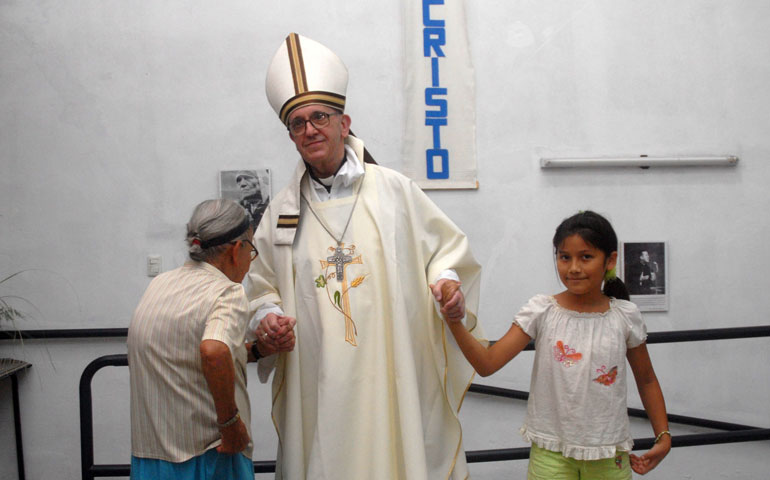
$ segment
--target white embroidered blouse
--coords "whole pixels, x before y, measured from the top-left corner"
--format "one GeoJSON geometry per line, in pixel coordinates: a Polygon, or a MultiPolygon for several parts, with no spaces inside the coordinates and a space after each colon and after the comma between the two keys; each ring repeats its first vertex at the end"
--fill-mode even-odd
{"type": "Polygon", "coordinates": [[[536,350],[526,417],[521,432],[525,439],[544,449],[561,452],[564,456],[581,460],[592,460],[615,457],[616,451],[630,451],[633,445],[627,413],[626,350],[644,344],[647,335],[646,328],[636,305],[628,301],[611,299],[609,311],[601,313],[582,313],[562,308],[553,296],[537,295],[528,301],[513,320],[535,341],[536,350]]]}

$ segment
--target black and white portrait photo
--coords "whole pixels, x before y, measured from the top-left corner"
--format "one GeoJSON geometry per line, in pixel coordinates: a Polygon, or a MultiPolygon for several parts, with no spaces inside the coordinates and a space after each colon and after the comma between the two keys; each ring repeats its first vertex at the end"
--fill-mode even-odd
{"type": "Polygon", "coordinates": [[[668,307],[666,247],[665,242],[623,242],[622,247],[622,278],[628,289],[632,301],[637,304],[642,311],[665,311],[668,307]]]}
{"type": "Polygon", "coordinates": [[[236,170],[220,171],[220,196],[238,201],[249,213],[252,218],[252,228],[256,228],[271,198],[270,169],[260,169],[258,170],[236,170]]]}

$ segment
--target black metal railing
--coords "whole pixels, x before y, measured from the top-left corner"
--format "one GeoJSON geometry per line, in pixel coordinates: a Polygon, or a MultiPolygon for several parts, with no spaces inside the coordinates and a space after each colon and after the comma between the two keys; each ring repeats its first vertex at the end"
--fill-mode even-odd
{"type": "MultiPolygon", "coordinates": [[[[88,365],[81,376],[80,387],[81,460],[82,468],[82,479],[89,480],[99,477],[130,476],[130,465],[94,464],[93,445],[93,419],[91,389],[91,381],[97,371],[107,366],[127,366],[127,355],[121,354],[99,357],[88,365]]],[[[721,432],[681,435],[677,435],[672,438],[672,447],[679,447],[770,440],[770,429],[736,424],[681,415],[669,414],[668,419],[672,423],[710,428],[725,431],[721,432]]],[[[770,326],[680,331],[649,333],[647,344],[749,338],[770,337],[770,326]]],[[[519,448],[467,451],[466,458],[469,463],[515,460],[529,458],[529,447],[519,448]]],[[[469,391],[484,394],[522,400],[528,399],[528,392],[483,385],[472,384],[469,391]]],[[[275,461],[255,461],[254,466],[255,473],[269,473],[275,471],[275,461]]],[[[634,450],[647,450],[654,444],[654,438],[634,439],[634,450]]],[[[31,336],[25,338],[72,338],[76,336],[88,337],[93,336],[85,330],[79,330],[80,335],[73,335],[71,331],[64,336],[48,335],[44,337],[31,336]]],[[[647,418],[643,410],[629,408],[629,416],[647,418]]],[[[534,349],[531,344],[526,349],[534,349]]],[[[125,329],[107,329],[125,331],[125,329]]]]}
{"type": "Polygon", "coordinates": [[[128,328],[87,328],[85,329],[56,329],[8,330],[0,330],[0,340],[29,339],[55,339],[78,338],[94,338],[127,337],[128,328]]]}
{"type": "MultiPolygon", "coordinates": [[[[672,447],[677,447],[733,443],[762,440],[770,440],[770,429],[762,428],[668,413],[668,419],[669,423],[694,426],[726,431],[722,432],[682,435],[672,436],[672,447]]],[[[502,449],[467,452],[468,463],[477,462],[503,461],[529,458],[529,447],[513,449],[502,449]]],[[[513,399],[526,400],[529,392],[475,384],[468,390],[471,392],[513,399]]],[[[654,443],[654,437],[634,439],[634,450],[645,450],[651,448],[654,443]]],[[[630,417],[647,418],[646,412],[641,409],[629,408],[628,413],[630,417]]]]}
{"type": "MultiPolygon", "coordinates": [[[[100,357],[91,362],[84,370],[80,380],[79,390],[80,400],[81,460],[82,478],[90,480],[99,477],[117,477],[130,475],[130,466],[126,464],[94,464],[93,429],[93,410],[91,390],[91,385],[94,375],[104,367],[113,366],[128,366],[127,354],[114,354],[100,357]]],[[[275,461],[254,461],[254,473],[267,473],[275,471],[275,461]]]]}

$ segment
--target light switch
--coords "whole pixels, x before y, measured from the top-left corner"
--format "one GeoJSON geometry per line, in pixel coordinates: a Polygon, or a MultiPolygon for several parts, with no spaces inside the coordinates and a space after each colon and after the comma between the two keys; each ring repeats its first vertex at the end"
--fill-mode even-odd
{"type": "Polygon", "coordinates": [[[161,255],[156,254],[152,254],[147,256],[147,275],[151,277],[156,276],[160,274],[162,269],[162,259],[161,255]]]}

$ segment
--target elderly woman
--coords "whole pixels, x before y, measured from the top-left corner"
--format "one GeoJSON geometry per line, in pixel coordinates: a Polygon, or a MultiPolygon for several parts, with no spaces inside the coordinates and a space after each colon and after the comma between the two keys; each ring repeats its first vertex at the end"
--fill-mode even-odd
{"type": "Polygon", "coordinates": [[[181,267],[157,276],[149,285],[133,315],[128,334],[128,354],[130,371],[132,446],[131,479],[254,479],[250,430],[250,405],[246,387],[246,362],[293,348],[293,333],[280,345],[246,341],[248,303],[241,282],[258,253],[250,241],[253,234],[248,213],[231,199],[206,200],[197,206],[187,226],[187,238],[190,260],[181,267]]]}

